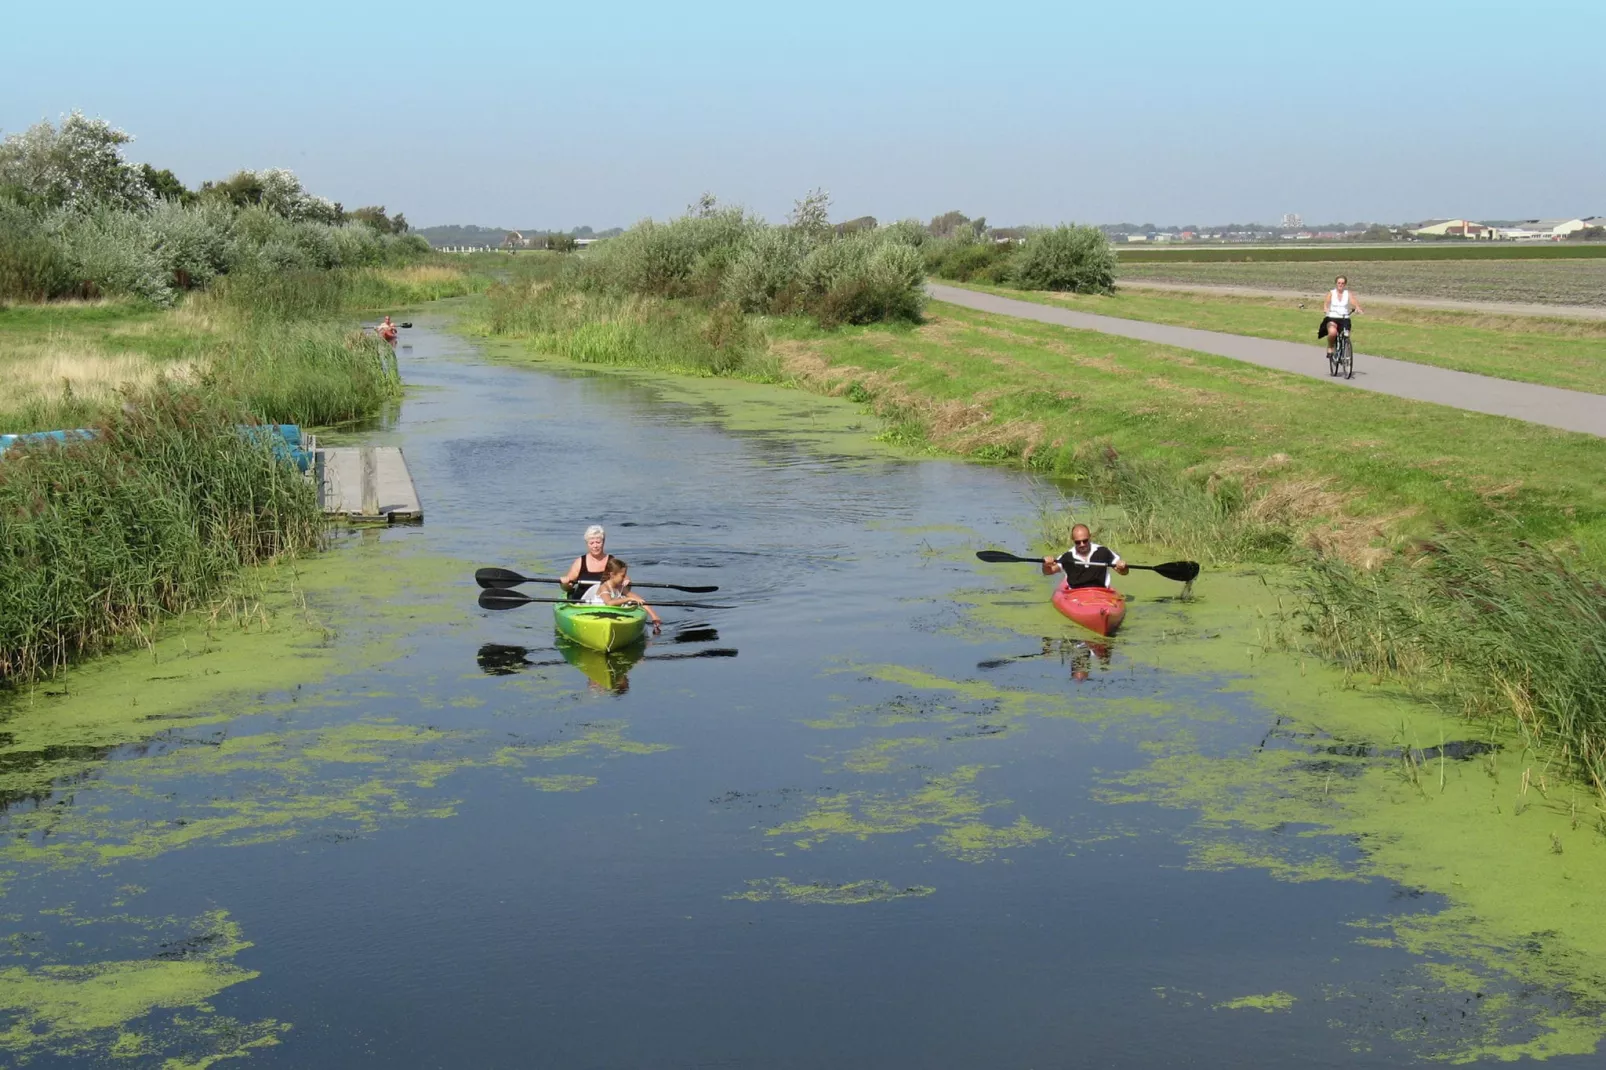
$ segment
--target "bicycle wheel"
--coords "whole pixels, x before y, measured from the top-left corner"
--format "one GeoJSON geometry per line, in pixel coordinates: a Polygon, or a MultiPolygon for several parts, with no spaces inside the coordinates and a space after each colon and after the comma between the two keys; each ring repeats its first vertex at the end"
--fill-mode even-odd
{"type": "Polygon", "coordinates": [[[1330,376],[1338,376],[1340,369],[1340,362],[1339,364],[1340,351],[1338,347],[1342,344],[1341,342],[1335,343],[1335,348],[1327,352],[1327,358],[1329,366],[1329,372],[1330,376]]]}
{"type": "Polygon", "coordinates": [[[1354,371],[1353,352],[1351,341],[1347,334],[1341,338],[1340,362],[1343,378],[1352,379],[1354,371]]]}

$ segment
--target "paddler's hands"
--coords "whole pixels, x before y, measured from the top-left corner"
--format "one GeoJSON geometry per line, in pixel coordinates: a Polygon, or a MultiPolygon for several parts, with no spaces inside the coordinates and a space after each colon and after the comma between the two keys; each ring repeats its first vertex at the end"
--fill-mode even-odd
{"type": "Polygon", "coordinates": [[[1060,570],[1060,566],[1055,558],[1045,556],[1042,560],[1042,572],[1044,576],[1051,575],[1060,570]]]}
{"type": "Polygon", "coordinates": [[[1126,563],[1120,562],[1114,566],[1116,573],[1123,576],[1128,573],[1129,569],[1126,563]]]}

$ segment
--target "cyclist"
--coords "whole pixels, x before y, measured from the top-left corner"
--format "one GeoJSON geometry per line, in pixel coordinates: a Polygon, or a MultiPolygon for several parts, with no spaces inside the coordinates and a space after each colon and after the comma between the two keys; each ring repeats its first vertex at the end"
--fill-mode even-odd
{"type": "Polygon", "coordinates": [[[1340,275],[1335,280],[1335,286],[1327,295],[1324,310],[1324,317],[1317,331],[1318,338],[1325,338],[1327,345],[1327,356],[1330,361],[1334,354],[1339,332],[1351,330],[1351,313],[1363,311],[1352,291],[1347,288],[1347,277],[1340,275]]]}

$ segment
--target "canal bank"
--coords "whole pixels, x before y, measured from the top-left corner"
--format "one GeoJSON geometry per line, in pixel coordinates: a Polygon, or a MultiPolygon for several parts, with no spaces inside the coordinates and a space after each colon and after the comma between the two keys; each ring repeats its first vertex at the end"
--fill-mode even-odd
{"type": "MultiPolygon", "coordinates": [[[[234,631],[228,671],[196,673],[204,688],[172,696],[172,666],[204,663],[204,630],[157,659],[120,662],[132,717],[94,754],[48,732],[93,695],[83,674],[5,716],[11,752],[65,763],[8,786],[5,908],[25,938],[2,966],[7,1051],[53,1066],[120,1049],[189,1060],[248,1053],[248,1065],[499,1064],[540,1052],[553,1063],[640,1064],[666,1059],[758,1065],[1051,1063],[1073,1050],[1104,1066],[1391,1065],[1411,1056],[1584,1049],[1593,939],[1558,903],[1522,889],[1566,887],[1545,871],[1553,826],[1573,881],[1593,879],[1599,835],[1536,801],[1512,820],[1520,839],[1488,843],[1531,867],[1505,907],[1423,865],[1448,826],[1472,871],[1481,829],[1445,821],[1446,808],[1479,795],[1489,754],[1513,798],[1512,747],[1445,762],[1438,798],[1400,797],[1403,748],[1428,749],[1446,721],[1271,651],[1256,630],[1278,595],[1253,574],[1208,575],[1189,604],[1159,579],[1131,577],[1132,615],[1106,663],[1048,609],[1039,579],[974,562],[975,548],[1029,546],[1048,485],[993,468],[909,457],[873,440],[877,427],[849,402],[753,385],[509,368],[422,322],[402,370],[411,390],[394,422],[336,443],[404,447],[430,514],[425,527],[366,532],[302,568],[299,596],[234,631]],[[559,663],[542,606],[489,615],[473,608],[472,566],[497,563],[544,574],[567,562],[593,519],[639,578],[716,585],[731,610],[678,612],[619,691],[559,663]],[[1355,830],[1389,808],[1416,816],[1375,824],[1376,844],[1355,830]],[[112,1000],[112,981],[137,977],[141,998],[112,1000]],[[1473,911],[1475,942],[1413,936],[1453,933],[1473,911]],[[659,659],[719,645],[738,657],[659,659]]],[[[1432,758],[1414,756],[1431,796],[1432,758]]]]}

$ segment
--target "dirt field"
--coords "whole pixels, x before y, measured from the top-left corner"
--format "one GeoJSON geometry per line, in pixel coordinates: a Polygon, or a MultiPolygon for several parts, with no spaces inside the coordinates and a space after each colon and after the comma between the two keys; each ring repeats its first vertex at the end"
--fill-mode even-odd
{"type": "Polygon", "coordinates": [[[1303,263],[1121,263],[1118,277],[1135,282],[1145,280],[1304,291],[1316,296],[1325,292],[1338,272],[1347,273],[1351,285],[1364,302],[1367,295],[1438,298],[1519,303],[1606,306],[1606,258],[1538,261],[1438,261],[1346,263],[1342,261],[1303,263]]]}

